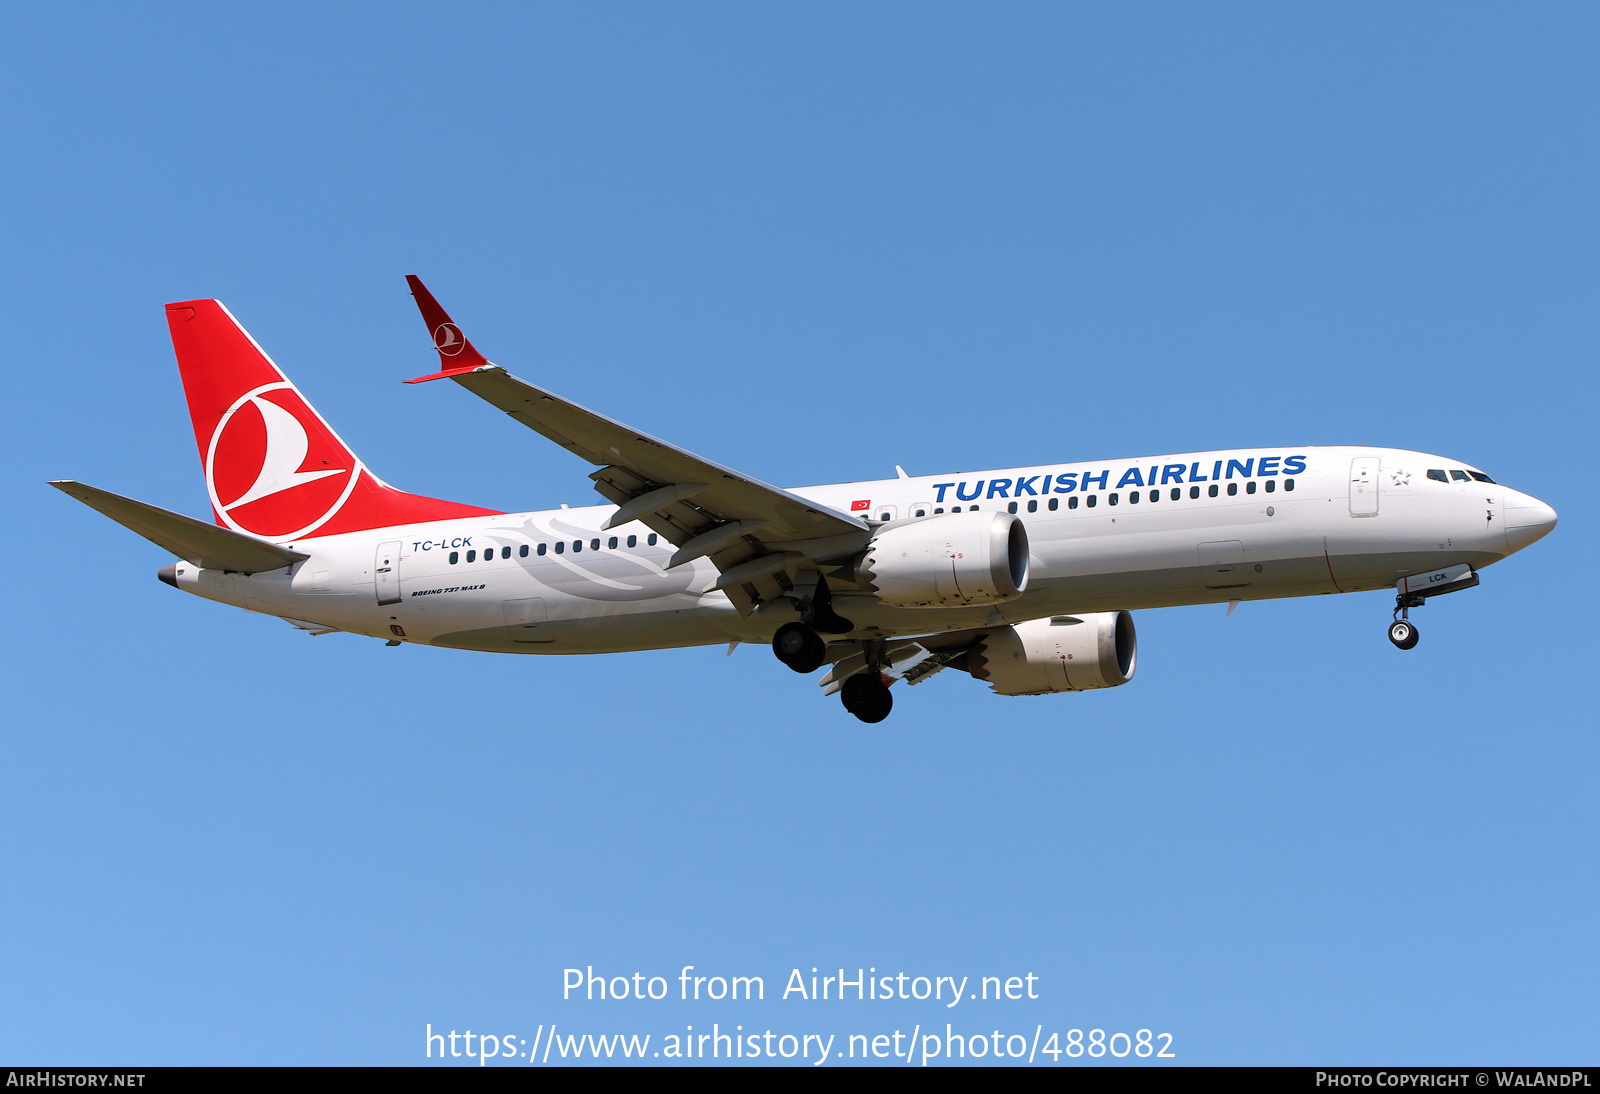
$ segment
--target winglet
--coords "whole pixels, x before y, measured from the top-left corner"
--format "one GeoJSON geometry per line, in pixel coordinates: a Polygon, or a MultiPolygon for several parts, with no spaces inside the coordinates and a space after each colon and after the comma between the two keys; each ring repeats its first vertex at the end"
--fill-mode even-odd
{"type": "Polygon", "coordinates": [[[441,371],[407,380],[406,383],[416,383],[473,372],[488,365],[487,359],[475,348],[416,275],[407,275],[406,279],[440,356],[441,371]]]}

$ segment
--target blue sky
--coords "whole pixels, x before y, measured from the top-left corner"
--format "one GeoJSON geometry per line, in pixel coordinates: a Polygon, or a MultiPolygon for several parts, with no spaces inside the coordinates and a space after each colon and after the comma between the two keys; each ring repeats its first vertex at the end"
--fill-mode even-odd
{"type": "Polygon", "coordinates": [[[1586,576],[1593,507],[1600,14],[1587,5],[675,5],[224,7],[18,9],[8,16],[0,184],[8,389],[0,414],[11,582],[2,658],[8,715],[0,732],[0,1059],[32,1063],[420,1063],[425,1030],[673,1033],[686,1026],[870,1034],[950,1022],[980,1031],[1166,1030],[1182,1063],[1593,1063],[1597,1050],[1595,594],[1586,576]],[[158,585],[162,552],[43,485],[66,476],[198,515],[206,499],[160,305],[203,295],[222,299],[377,472],[405,490],[510,510],[592,502],[584,464],[453,388],[401,386],[434,360],[401,276],[419,273],[488,356],[576,400],[771,482],[801,484],[1244,445],[1376,444],[1450,453],[1557,507],[1557,532],[1416,617],[1424,639],[1407,655],[1387,644],[1384,594],[1139,613],[1139,677],[1107,693],[1009,700],[947,673],[906,695],[889,722],[865,727],[759,648],[711,648],[578,659],[510,658],[307,635],[158,585]],[[1038,974],[1040,998],[960,1012],[925,1003],[816,1005],[774,998],[793,967],[968,976],[1038,974]],[[562,968],[674,977],[683,965],[766,979],[764,1004],[561,1001],[562,968]]]}

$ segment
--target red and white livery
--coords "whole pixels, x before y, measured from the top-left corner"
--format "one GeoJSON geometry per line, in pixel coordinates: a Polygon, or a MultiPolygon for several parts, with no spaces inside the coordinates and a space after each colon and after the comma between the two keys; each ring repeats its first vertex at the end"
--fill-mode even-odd
{"type": "Polygon", "coordinates": [[[705,459],[522,381],[485,359],[416,277],[408,280],[438,357],[438,370],[407,382],[449,379],[592,464],[600,505],[509,514],[391,488],[365,465],[218,300],[190,300],[166,308],[212,510],[210,523],[67,480],[52,484],[178,556],[158,576],[180,590],[286,620],[303,630],[498,653],[581,654],[737,642],[769,642],[778,658],[799,673],[830,665],[820,684],[862,721],[878,722],[891,710],[893,684],[917,685],[947,667],[972,675],[1002,695],[1034,695],[1119,686],[1133,678],[1138,653],[1131,610],[1383,589],[1396,592],[1389,639],[1404,650],[1418,641],[1408,611],[1435,596],[1477,586],[1479,570],[1529,545],[1555,527],[1554,510],[1456,459],[1381,447],[1254,448],[925,476],[781,489],[705,459]]]}

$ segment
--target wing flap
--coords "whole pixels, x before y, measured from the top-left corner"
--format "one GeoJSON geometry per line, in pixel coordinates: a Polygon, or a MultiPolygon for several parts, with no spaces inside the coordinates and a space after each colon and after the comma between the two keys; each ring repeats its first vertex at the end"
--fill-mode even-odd
{"type": "Polygon", "coordinates": [[[215,569],[248,574],[283,568],[310,556],[193,518],[70,480],[49,482],[49,484],[175,555],[203,569],[215,569]]]}

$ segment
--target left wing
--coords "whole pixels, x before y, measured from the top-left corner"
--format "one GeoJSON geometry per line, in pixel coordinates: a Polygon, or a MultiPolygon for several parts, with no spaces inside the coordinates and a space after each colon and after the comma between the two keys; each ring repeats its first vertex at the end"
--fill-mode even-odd
{"type": "Polygon", "coordinates": [[[620,507],[603,526],[609,529],[638,519],[679,548],[667,563],[668,569],[707,556],[722,574],[717,583],[746,615],[758,599],[772,599],[783,593],[775,575],[853,554],[866,544],[871,527],[862,520],[757,480],[587,409],[510,375],[477,351],[417,277],[406,277],[440,355],[441,371],[407,381],[412,384],[446,377],[601,469],[590,474],[597,492],[620,507]]]}

